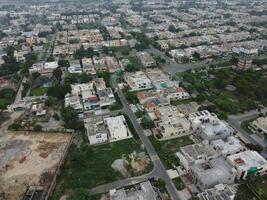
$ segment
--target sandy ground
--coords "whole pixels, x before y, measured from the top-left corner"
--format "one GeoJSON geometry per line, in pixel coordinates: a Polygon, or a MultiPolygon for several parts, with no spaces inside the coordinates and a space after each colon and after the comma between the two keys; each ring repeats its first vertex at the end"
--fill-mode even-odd
{"type": "Polygon", "coordinates": [[[0,200],[11,200],[18,199],[24,193],[27,186],[35,185],[44,186],[49,184],[53,176],[53,174],[70,138],[70,134],[50,133],[44,133],[28,134],[15,132],[17,133],[9,133],[0,138],[0,200]]]}

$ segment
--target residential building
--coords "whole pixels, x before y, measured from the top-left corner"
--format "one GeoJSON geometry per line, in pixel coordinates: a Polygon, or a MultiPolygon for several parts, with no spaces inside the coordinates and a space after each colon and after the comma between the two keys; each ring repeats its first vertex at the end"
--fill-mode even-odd
{"type": "Polygon", "coordinates": [[[153,187],[149,181],[145,181],[137,185],[131,189],[125,190],[127,189],[121,188],[123,189],[116,189],[110,190],[109,195],[110,193],[110,199],[113,200],[154,200],[158,200],[162,199],[160,197],[153,187]]]}
{"type": "Polygon", "coordinates": [[[237,138],[233,136],[231,136],[224,140],[220,139],[212,141],[210,144],[218,153],[224,157],[226,157],[230,155],[236,154],[240,152],[245,151],[245,147],[241,144],[241,141],[237,138]]]}
{"type": "Polygon", "coordinates": [[[201,142],[203,143],[194,144],[186,146],[180,148],[180,151],[176,153],[176,155],[178,158],[182,167],[186,170],[190,170],[190,167],[196,164],[202,164],[207,162],[218,157],[218,153],[206,142],[201,142]]]}
{"type": "Polygon", "coordinates": [[[129,86],[132,91],[136,91],[140,90],[151,89],[153,87],[151,82],[149,78],[145,75],[145,73],[141,71],[138,71],[134,73],[125,73],[124,76],[125,80],[129,86]]]}
{"type": "Polygon", "coordinates": [[[236,175],[236,171],[234,167],[232,167],[223,157],[219,157],[207,161],[207,162],[200,164],[196,164],[190,167],[190,168],[189,172],[193,180],[193,183],[202,190],[208,189],[213,187],[218,184],[233,184],[235,180],[236,175]]]}
{"type": "Polygon", "coordinates": [[[95,67],[91,58],[83,58],[82,61],[83,72],[84,72],[91,75],[96,75],[96,72],[95,67]]]}
{"type": "Polygon", "coordinates": [[[193,130],[197,136],[204,140],[209,140],[209,141],[218,139],[222,139],[226,138],[234,133],[234,129],[224,121],[221,120],[214,114],[209,113],[207,110],[203,110],[205,111],[200,111],[195,113],[189,114],[189,117],[188,117],[191,122],[193,130]]]}
{"type": "Polygon", "coordinates": [[[260,117],[258,118],[252,122],[251,123],[249,127],[252,132],[258,133],[263,135],[267,135],[267,117],[260,117]]]}
{"type": "Polygon", "coordinates": [[[200,193],[197,195],[200,200],[234,200],[234,199],[236,192],[233,188],[226,184],[217,184],[219,185],[215,185],[213,188],[205,190],[205,191],[200,193]]]}
{"type": "Polygon", "coordinates": [[[139,52],[138,51],[137,56],[142,64],[146,67],[152,67],[156,66],[156,62],[155,61],[149,53],[145,52],[139,52]]]}
{"type": "Polygon", "coordinates": [[[246,150],[248,151],[241,152],[227,157],[227,160],[231,166],[232,165],[237,171],[237,177],[236,175],[237,180],[241,180],[246,178],[248,174],[262,175],[267,174],[267,162],[258,152],[254,151],[246,150]]]}
{"type": "Polygon", "coordinates": [[[102,116],[94,116],[96,117],[88,118],[84,119],[84,125],[86,129],[87,133],[87,136],[90,144],[93,145],[103,143],[108,141],[108,137],[104,122],[102,116]]]}
{"type": "Polygon", "coordinates": [[[116,141],[124,139],[131,138],[132,136],[127,126],[126,120],[125,119],[123,115],[118,115],[120,116],[110,117],[104,118],[104,121],[107,127],[108,132],[108,136],[111,142],[112,141],[116,141]]]}
{"type": "Polygon", "coordinates": [[[154,112],[158,113],[158,118],[155,122],[157,129],[162,137],[166,138],[167,137],[180,137],[191,134],[190,123],[184,116],[184,115],[179,112],[174,106],[162,106],[164,107],[160,107],[154,112]]]}
{"type": "Polygon", "coordinates": [[[73,108],[77,113],[81,113],[83,111],[83,107],[81,101],[80,102],[80,97],[77,95],[66,94],[65,99],[65,107],[68,107],[69,106],[73,108]]]}

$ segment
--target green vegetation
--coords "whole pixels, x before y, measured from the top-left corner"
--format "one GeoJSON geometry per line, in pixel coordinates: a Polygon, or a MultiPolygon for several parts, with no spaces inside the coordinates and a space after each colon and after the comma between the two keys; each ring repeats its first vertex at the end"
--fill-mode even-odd
{"type": "Polygon", "coordinates": [[[3,63],[0,67],[0,76],[3,75],[1,76],[13,74],[19,71],[20,67],[19,63],[18,63],[14,57],[14,48],[12,47],[7,47],[9,48],[5,49],[7,55],[2,57],[4,61],[4,65],[3,63]]]}
{"type": "Polygon", "coordinates": [[[95,53],[93,49],[89,47],[88,49],[84,49],[84,48],[82,45],[81,48],[76,51],[73,56],[75,59],[81,59],[85,57],[90,58],[91,58],[95,55],[96,56],[98,56],[98,54],[96,51],[95,53]]]}
{"type": "Polygon", "coordinates": [[[129,104],[135,104],[139,102],[138,98],[137,97],[137,92],[133,91],[129,91],[128,88],[124,88],[123,91],[124,94],[129,104]]]}
{"type": "Polygon", "coordinates": [[[64,194],[69,193],[74,190],[81,188],[88,189],[94,187],[98,185],[104,184],[121,179],[122,177],[119,173],[114,171],[111,166],[114,160],[121,158],[123,154],[124,155],[132,153],[135,149],[137,151],[141,150],[141,145],[139,141],[132,139],[127,139],[129,140],[124,140],[113,143],[98,146],[90,147],[84,141],[79,145],[72,145],[69,152],[66,162],[61,173],[59,177],[58,182],[52,197],[51,196],[51,200],[58,200],[64,194]]]}
{"type": "Polygon", "coordinates": [[[136,47],[137,51],[141,51],[147,49],[152,42],[148,37],[147,39],[147,36],[143,33],[132,32],[133,37],[138,41],[136,45],[135,44],[135,49],[136,47]]]}
{"type": "Polygon", "coordinates": [[[65,127],[69,129],[80,130],[84,129],[83,128],[83,123],[80,121],[79,120],[77,112],[71,107],[70,106],[68,107],[62,107],[60,111],[62,117],[64,122],[65,122],[65,127]]]}
{"type": "Polygon", "coordinates": [[[242,121],[241,124],[241,128],[247,132],[247,133],[252,134],[252,131],[247,127],[249,127],[251,122],[255,120],[256,119],[251,119],[253,120],[242,121]]]}
{"type": "Polygon", "coordinates": [[[259,103],[267,106],[267,89],[265,85],[267,79],[262,71],[235,71],[231,69],[224,69],[214,70],[216,69],[202,70],[201,69],[193,72],[189,71],[179,74],[183,81],[182,83],[186,90],[192,93],[197,93],[198,95],[195,100],[201,103],[206,100],[216,105],[215,109],[211,111],[218,113],[222,111],[226,113],[234,114],[239,113],[248,110],[255,109],[259,103]],[[229,85],[233,86],[233,90],[226,89],[229,85]]]}
{"type": "Polygon", "coordinates": [[[23,87],[23,90],[21,92],[21,96],[24,97],[28,94],[27,93],[29,90],[31,86],[31,83],[29,81],[25,81],[27,82],[22,83],[23,87]]]}
{"type": "Polygon", "coordinates": [[[130,62],[125,68],[125,71],[130,72],[134,72],[142,69],[143,68],[144,68],[143,64],[138,60],[138,58],[131,56],[129,57],[128,58],[130,62]]]}
{"type": "Polygon", "coordinates": [[[178,191],[181,190],[182,190],[186,187],[185,186],[181,178],[180,177],[176,177],[178,178],[175,178],[172,180],[174,184],[178,191]]]}
{"type": "Polygon", "coordinates": [[[10,88],[5,88],[1,90],[0,91],[0,110],[5,109],[6,109],[7,105],[11,104],[15,96],[16,92],[15,93],[14,89],[10,88]]]}
{"type": "Polygon", "coordinates": [[[180,147],[182,147],[188,145],[193,144],[193,141],[188,137],[190,136],[186,136],[182,137],[170,140],[162,141],[160,141],[153,137],[150,137],[150,139],[160,158],[167,170],[168,169],[169,169],[179,165],[178,159],[175,155],[175,153],[179,151],[180,147]]]}
{"type": "Polygon", "coordinates": [[[7,33],[5,33],[2,31],[0,31],[0,40],[8,35],[5,34],[7,33]]]}
{"type": "Polygon", "coordinates": [[[36,132],[40,132],[41,131],[43,127],[41,125],[37,124],[35,124],[33,128],[34,131],[36,132]]]}
{"type": "Polygon", "coordinates": [[[38,87],[40,88],[36,88],[32,89],[30,95],[33,96],[40,96],[46,94],[48,88],[42,87],[38,87]]]}
{"type": "Polygon", "coordinates": [[[266,175],[264,176],[258,176],[250,175],[245,181],[238,186],[237,195],[236,193],[235,200],[249,200],[253,199],[258,200],[263,200],[267,199],[267,179],[266,175]]]}

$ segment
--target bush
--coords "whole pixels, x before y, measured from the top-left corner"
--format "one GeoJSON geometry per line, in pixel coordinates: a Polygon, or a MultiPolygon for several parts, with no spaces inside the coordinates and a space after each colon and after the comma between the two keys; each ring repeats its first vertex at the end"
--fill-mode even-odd
{"type": "Polygon", "coordinates": [[[34,124],[33,130],[36,132],[40,132],[41,131],[43,127],[41,125],[37,124],[35,126],[34,124]]]}
{"type": "Polygon", "coordinates": [[[11,130],[18,131],[22,129],[22,126],[18,123],[14,123],[10,125],[9,124],[8,130],[11,130]]]}

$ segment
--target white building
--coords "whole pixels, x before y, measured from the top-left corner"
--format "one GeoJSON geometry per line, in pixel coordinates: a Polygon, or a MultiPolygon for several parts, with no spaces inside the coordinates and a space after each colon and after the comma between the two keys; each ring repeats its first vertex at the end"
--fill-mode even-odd
{"type": "Polygon", "coordinates": [[[160,114],[158,122],[155,122],[157,128],[162,136],[162,137],[166,138],[167,137],[180,137],[191,134],[190,126],[190,122],[185,118],[183,114],[178,111],[175,107],[171,106],[166,106],[162,107],[159,107],[158,110],[160,114]]]}
{"type": "Polygon", "coordinates": [[[259,134],[267,135],[267,117],[259,117],[259,118],[252,122],[250,126],[251,127],[249,127],[252,132],[261,133],[259,134]]]}
{"type": "Polygon", "coordinates": [[[241,143],[241,141],[237,138],[233,137],[235,136],[231,136],[224,140],[220,139],[212,141],[210,145],[215,149],[218,153],[219,154],[225,157],[229,156],[230,155],[236,154],[245,150],[245,148],[241,143]]]}
{"type": "Polygon", "coordinates": [[[156,65],[156,62],[155,61],[149,53],[145,52],[139,52],[138,51],[137,56],[142,64],[146,67],[152,67],[156,65]]]}
{"type": "Polygon", "coordinates": [[[80,97],[77,95],[66,94],[65,99],[65,107],[68,107],[69,106],[73,108],[76,112],[81,113],[83,111],[83,107],[80,100],[80,97]]]}
{"type": "Polygon", "coordinates": [[[183,166],[185,170],[189,170],[192,165],[198,164],[202,164],[207,162],[208,161],[218,157],[218,153],[208,144],[205,142],[201,142],[203,143],[194,144],[186,146],[180,148],[180,151],[176,153],[176,155],[179,159],[181,166],[183,166]]]}
{"type": "Polygon", "coordinates": [[[124,76],[125,80],[133,92],[134,91],[142,90],[146,89],[150,89],[152,88],[152,84],[150,80],[145,74],[144,72],[140,71],[133,73],[125,73],[124,76]]]}
{"type": "Polygon", "coordinates": [[[192,178],[193,183],[202,190],[208,189],[214,187],[215,185],[222,184],[233,184],[235,180],[236,174],[237,173],[234,167],[229,164],[223,157],[218,157],[201,164],[196,164],[190,167],[190,171],[189,172],[192,178]]]}
{"type": "Polygon", "coordinates": [[[227,157],[227,161],[237,170],[237,177],[236,177],[239,181],[241,178],[241,180],[246,178],[248,174],[252,174],[261,175],[267,174],[267,162],[258,152],[254,151],[246,150],[248,151],[241,152],[237,154],[231,155],[227,157]]]}
{"type": "Polygon", "coordinates": [[[225,121],[220,120],[215,114],[212,114],[205,110],[199,112],[193,113],[189,115],[189,119],[191,122],[193,130],[197,136],[204,140],[209,140],[209,141],[213,140],[226,138],[234,133],[234,129],[228,125],[225,121]]]}
{"type": "Polygon", "coordinates": [[[234,199],[236,192],[235,190],[228,185],[226,184],[219,184],[210,189],[205,190],[205,191],[200,193],[197,195],[200,200],[216,200],[214,199],[223,200],[234,200],[234,199]]]}
{"type": "Polygon", "coordinates": [[[121,116],[111,117],[105,118],[104,121],[107,127],[108,133],[108,134],[110,141],[114,141],[119,140],[130,138],[132,137],[130,132],[127,126],[125,119],[123,115],[119,115],[121,116]]]}
{"type": "Polygon", "coordinates": [[[94,118],[88,118],[84,120],[84,124],[87,131],[87,135],[89,142],[91,145],[103,143],[108,141],[108,137],[107,132],[105,128],[105,123],[104,125],[103,117],[102,116],[98,116],[94,118]]]}

